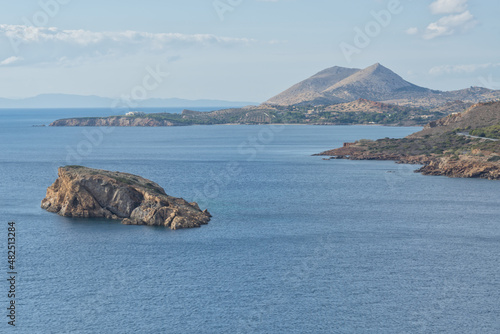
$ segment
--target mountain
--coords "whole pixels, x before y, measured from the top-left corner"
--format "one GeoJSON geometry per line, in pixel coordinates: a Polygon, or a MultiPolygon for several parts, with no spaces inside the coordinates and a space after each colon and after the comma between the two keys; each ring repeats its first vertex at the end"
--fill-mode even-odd
{"type": "Polygon", "coordinates": [[[406,94],[418,94],[423,92],[430,93],[429,89],[423,88],[410,83],[406,81],[394,72],[383,66],[377,63],[348,77],[326,89],[323,94],[332,99],[338,99],[346,102],[362,98],[375,101],[392,99],[395,95],[406,94]]]}
{"type": "Polygon", "coordinates": [[[449,92],[438,91],[418,86],[407,81],[389,69],[378,63],[362,70],[351,68],[333,67],[320,72],[268,100],[263,104],[275,106],[310,105],[327,105],[350,102],[363,99],[394,104],[418,107],[437,107],[456,100],[469,103],[478,103],[500,98],[500,91],[495,91],[484,88],[472,87],[472,88],[449,92]]]}
{"type": "MultiPolygon", "coordinates": [[[[87,96],[63,94],[45,94],[23,99],[10,99],[0,98],[0,109],[3,108],[109,108],[117,104],[115,99],[96,96],[87,96]]],[[[216,100],[189,100],[174,98],[163,99],[155,98],[137,101],[137,107],[148,108],[175,107],[179,107],[183,108],[190,107],[241,107],[257,103],[247,102],[239,102],[216,100]]]]}
{"type": "Polygon", "coordinates": [[[359,71],[361,70],[359,69],[336,67],[326,69],[303,81],[293,86],[282,93],[272,98],[265,103],[275,105],[294,105],[302,103],[304,101],[309,101],[323,98],[322,92],[331,87],[333,83],[339,82],[349,77],[359,71]]]}

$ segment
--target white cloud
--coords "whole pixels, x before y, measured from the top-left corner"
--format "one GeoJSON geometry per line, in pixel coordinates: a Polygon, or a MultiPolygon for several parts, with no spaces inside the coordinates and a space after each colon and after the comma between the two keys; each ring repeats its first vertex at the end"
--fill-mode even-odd
{"type": "Polygon", "coordinates": [[[416,27],[412,27],[410,28],[405,31],[407,33],[405,34],[411,35],[415,35],[419,33],[419,29],[416,27]]]}
{"type": "Polygon", "coordinates": [[[20,57],[14,56],[10,56],[12,57],[9,57],[0,62],[0,66],[5,66],[10,65],[23,59],[20,57]]]}
{"type": "Polygon", "coordinates": [[[500,63],[487,63],[483,64],[478,64],[456,65],[447,65],[437,66],[430,69],[429,73],[433,75],[452,74],[473,73],[482,70],[491,68],[500,67],[500,63]]]}
{"type": "Polygon", "coordinates": [[[111,32],[94,32],[86,30],[61,30],[53,27],[49,28],[18,25],[12,25],[0,24],[0,34],[2,34],[25,43],[40,43],[54,41],[69,43],[84,46],[105,42],[116,43],[141,44],[149,45],[158,48],[166,47],[171,43],[178,42],[190,44],[215,45],[229,45],[234,44],[247,43],[252,40],[244,38],[219,37],[215,35],[205,34],[156,33],[141,32],[133,31],[111,32]]]}
{"type": "Polygon", "coordinates": [[[465,31],[475,26],[477,22],[474,20],[474,16],[468,10],[460,14],[455,15],[451,15],[443,17],[436,22],[429,24],[425,31],[423,35],[424,39],[432,39],[437,37],[451,35],[458,31],[465,31]]]}
{"type": "Polygon", "coordinates": [[[467,4],[468,0],[437,0],[431,4],[430,7],[432,14],[444,14],[461,13],[467,10],[467,4]]]}
{"type": "Polygon", "coordinates": [[[82,58],[112,56],[123,56],[143,52],[163,53],[167,51],[193,47],[230,47],[240,45],[246,45],[256,42],[252,39],[224,37],[208,34],[155,33],[131,31],[109,32],[96,32],[85,30],[63,30],[53,27],[40,27],[0,24],[0,37],[6,37],[11,43],[12,48],[0,46],[0,58],[6,52],[12,54],[18,52],[23,56],[24,63],[39,63],[82,58]]]}
{"type": "Polygon", "coordinates": [[[468,0],[436,0],[429,5],[432,14],[448,14],[448,15],[443,16],[438,20],[429,24],[425,29],[410,28],[405,32],[410,35],[416,35],[422,32],[421,34],[423,38],[428,40],[444,36],[449,36],[459,32],[464,32],[474,27],[478,23],[472,14],[468,9],[468,0]]]}

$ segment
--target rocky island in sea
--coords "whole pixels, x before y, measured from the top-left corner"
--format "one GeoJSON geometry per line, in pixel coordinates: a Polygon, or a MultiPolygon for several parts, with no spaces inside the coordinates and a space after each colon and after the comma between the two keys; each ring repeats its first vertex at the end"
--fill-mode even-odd
{"type": "Polygon", "coordinates": [[[41,207],[46,210],[66,217],[85,218],[103,218],[121,220],[123,224],[134,225],[143,225],[164,226],[174,230],[184,228],[194,228],[208,223],[211,217],[210,213],[206,210],[202,211],[196,203],[189,203],[181,198],[177,198],[167,195],[162,187],[151,181],[135,175],[89,168],[81,166],[67,166],[58,168],[58,179],[47,190],[46,196],[42,201],[41,207]]]}
{"type": "Polygon", "coordinates": [[[421,164],[425,166],[416,171],[428,175],[442,175],[451,177],[482,178],[494,180],[500,180],[500,102],[478,103],[462,113],[455,113],[439,120],[431,122],[421,131],[402,139],[392,139],[386,138],[375,141],[367,140],[360,140],[354,143],[345,143],[343,147],[317,154],[338,159],[365,160],[394,160],[401,163],[421,164]]]}

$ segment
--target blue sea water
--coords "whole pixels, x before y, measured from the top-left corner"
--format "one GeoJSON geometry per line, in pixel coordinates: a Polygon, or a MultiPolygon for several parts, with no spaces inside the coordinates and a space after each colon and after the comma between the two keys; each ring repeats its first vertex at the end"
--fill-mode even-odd
{"type": "Polygon", "coordinates": [[[0,235],[1,245],[0,332],[28,333],[500,333],[500,182],[494,181],[423,176],[412,172],[418,166],[398,165],[391,162],[325,160],[311,155],[360,138],[404,137],[419,128],[348,126],[207,126],[155,128],[73,128],[31,127],[65,117],[106,115],[106,110],[0,110],[0,235]],[[159,183],[171,195],[197,201],[214,215],[209,225],[196,229],[172,231],[163,228],[122,225],[114,221],[65,218],[39,209],[47,187],[57,178],[57,167],[70,163],[137,174],[159,183]],[[16,330],[7,325],[7,223],[15,220],[17,245],[16,330]]]}

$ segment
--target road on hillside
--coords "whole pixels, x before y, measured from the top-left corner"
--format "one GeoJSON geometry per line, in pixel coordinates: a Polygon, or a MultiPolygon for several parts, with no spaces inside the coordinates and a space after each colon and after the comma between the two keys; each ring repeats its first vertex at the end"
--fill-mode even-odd
{"type": "Polygon", "coordinates": [[[485,137],[473,136],[467,133],[457,133],[457,135],[473,138],[482,139],[493,141],[499,141],[499,139],[487,138],[485,137]]]}

